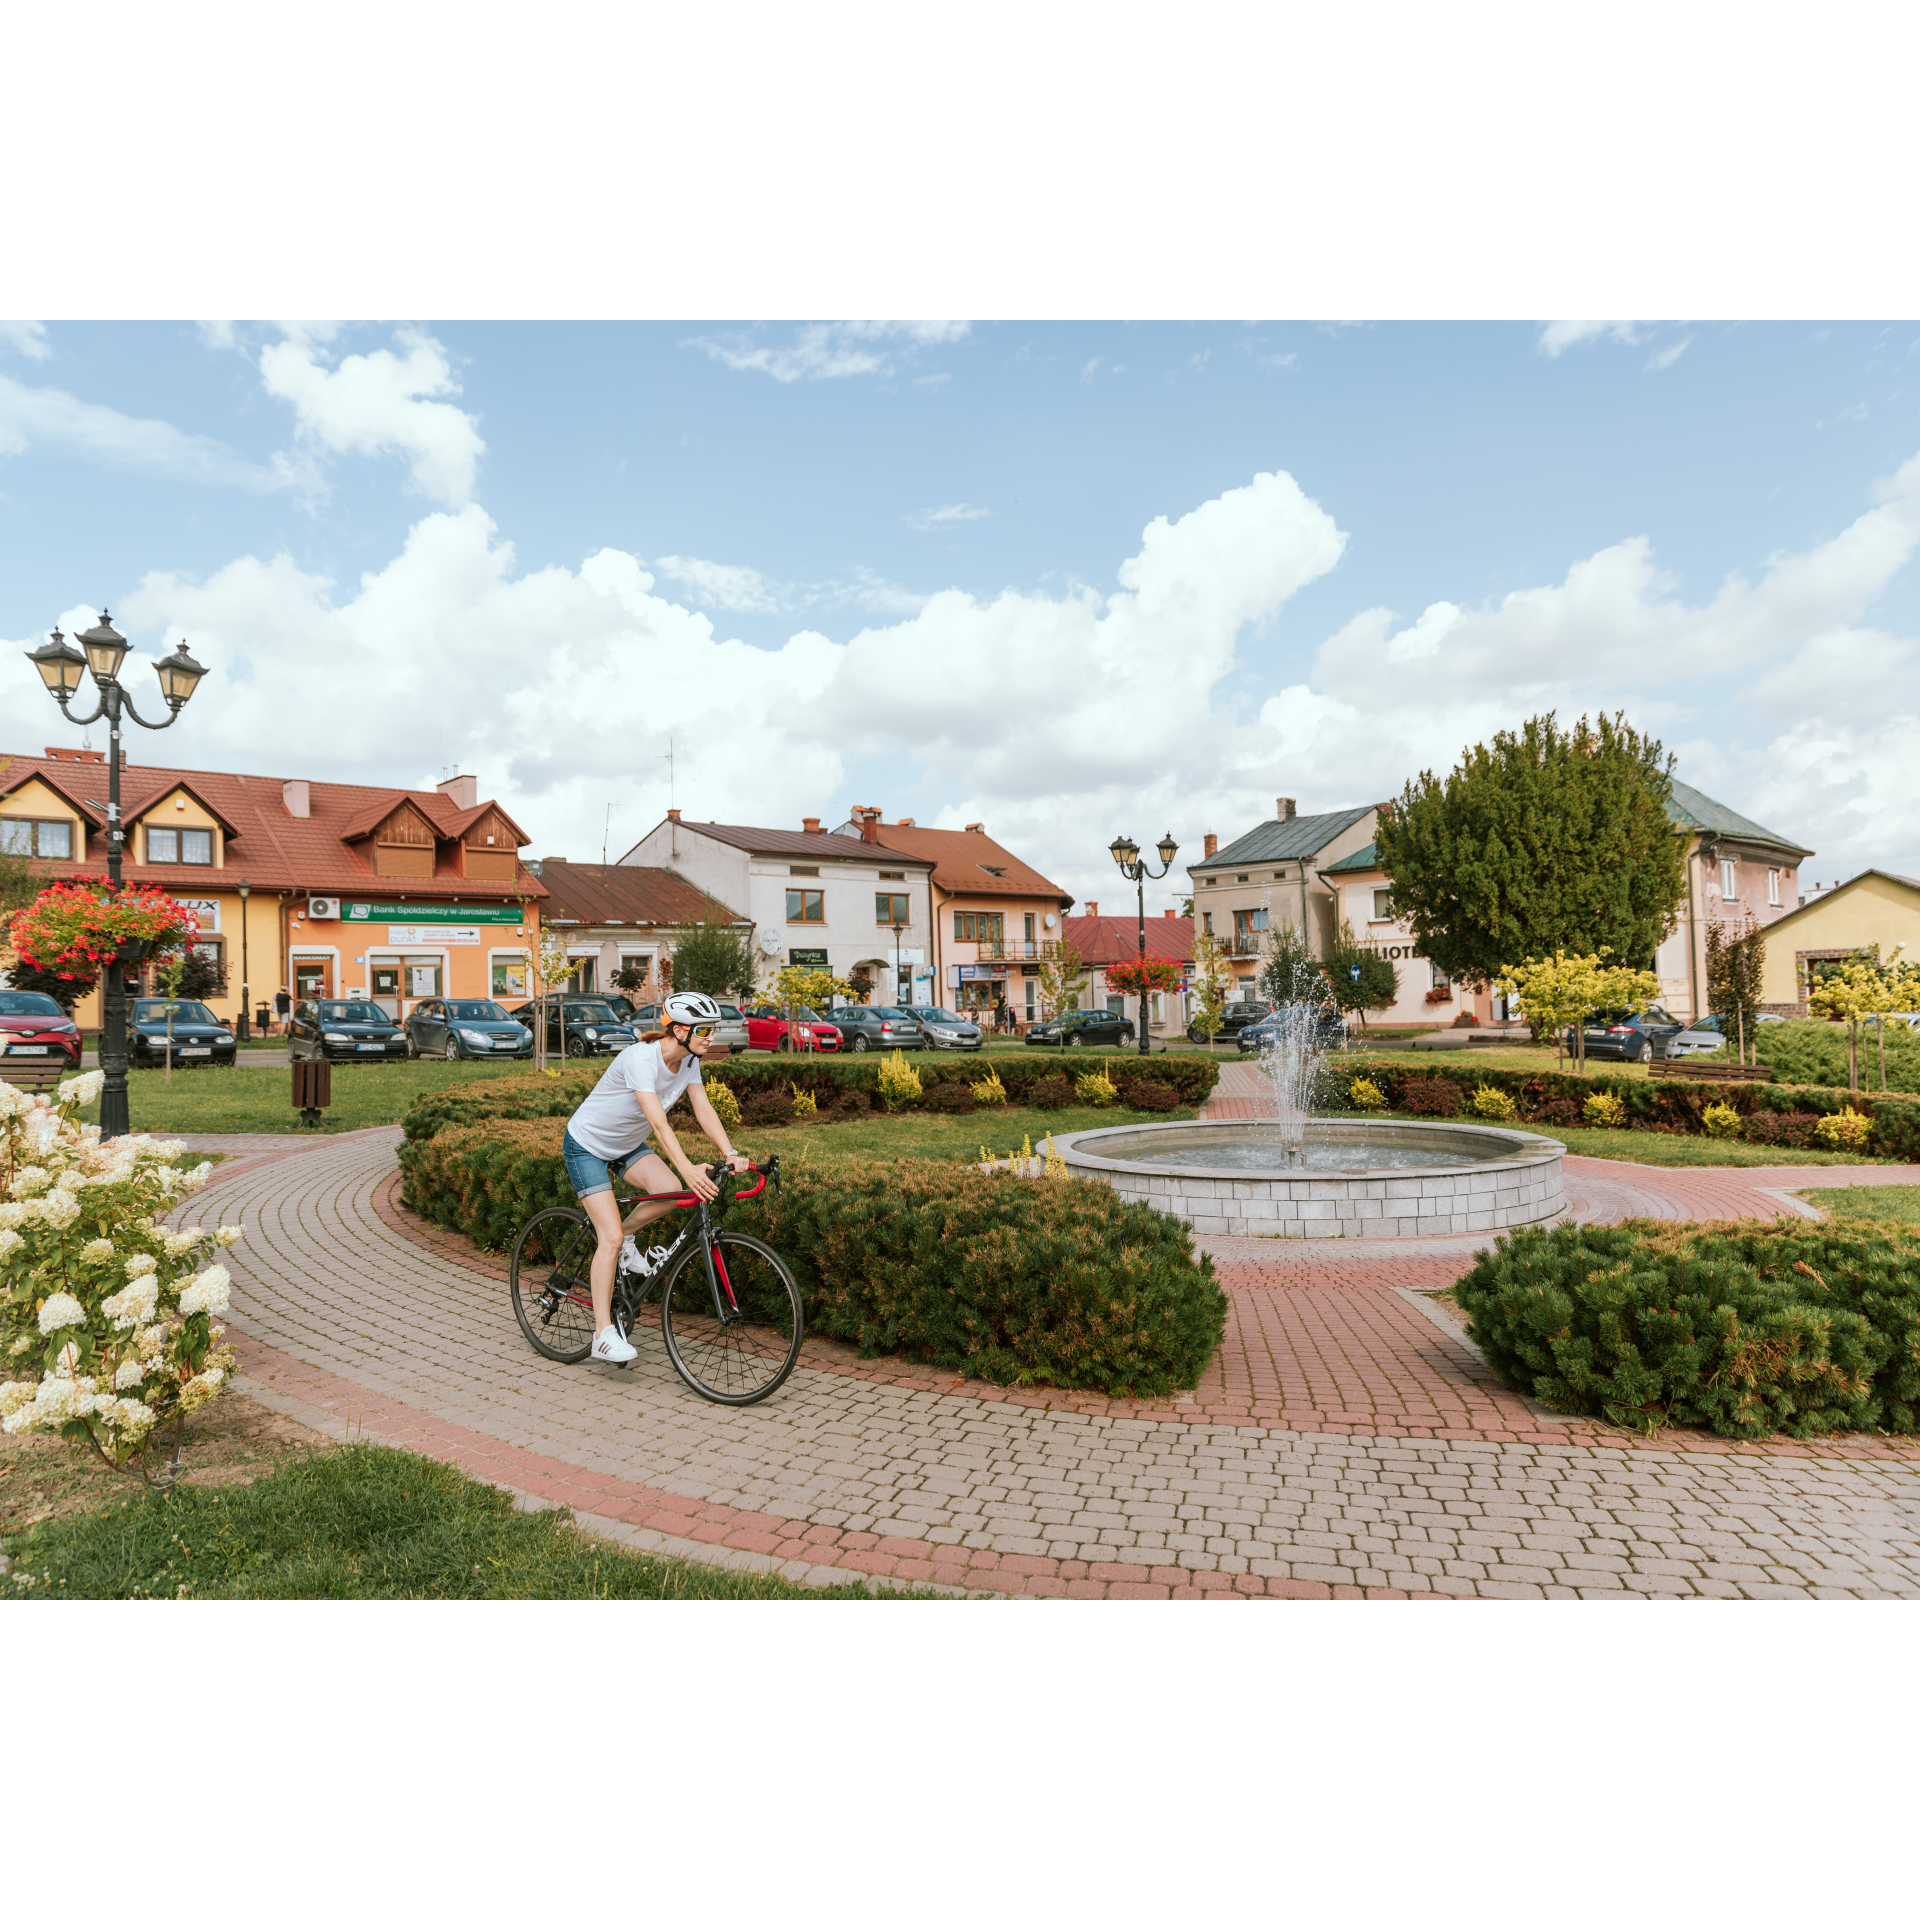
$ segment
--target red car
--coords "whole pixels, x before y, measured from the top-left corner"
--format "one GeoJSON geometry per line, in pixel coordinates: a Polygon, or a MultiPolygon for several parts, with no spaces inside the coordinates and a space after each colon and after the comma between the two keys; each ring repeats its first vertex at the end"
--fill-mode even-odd
{"type": "Polygon", "coordinates": [[[790,1037],[783,1009],[778,1005],[762,1004],[745,1009],[750,1049],[788,1052],[796,1044],[803,1051],[838,1052],[841,1047],[841,1036],[837,1028],[825,1021],[811,1008],[799,1008],[797,1043],[790,1037]]]}
{"type": "Polygon", "coordinates": [[[50,1057],[59,1053],[73,1068],[80,1066],[82,1047],[79,1029],[52,997],[42,993],[19,990],[0,990],[0,1037],[10,1055],[24,1057],[50,1057]]]}

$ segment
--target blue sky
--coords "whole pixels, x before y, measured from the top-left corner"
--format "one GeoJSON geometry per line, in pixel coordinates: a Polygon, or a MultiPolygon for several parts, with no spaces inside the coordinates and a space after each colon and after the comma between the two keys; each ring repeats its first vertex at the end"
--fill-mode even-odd
{"type": "MultiPolygon", "coordinates": [[[[978,818],[1075,893],[1101,895],[1106,839],[1241,833],[1287,792],[1308,808],[1375,799],[1541,705],[1622,707],[1681,753],[1680,775],[1821,851],[1812,873],[1920,867],[1902,776],[1913,752],[1920,468],[1920,328],[1857,323],[1627,326],[984,323],[910,326],[435,323],[308,328],[98,322],[0,332],[0,605],[17,643],[104,600],[143,648],[183,633],[216,670],[165,747],[169,759],[417,785],[457,762],[504,796],[541,851],[597,858],[609,800],[622,846],[659,817],[671,733],[679,802],[698,816],[784,824],[863,802],[940,825],[978,818]]],[[[5,748],[58,739],[21,662],[5,748]]]]}

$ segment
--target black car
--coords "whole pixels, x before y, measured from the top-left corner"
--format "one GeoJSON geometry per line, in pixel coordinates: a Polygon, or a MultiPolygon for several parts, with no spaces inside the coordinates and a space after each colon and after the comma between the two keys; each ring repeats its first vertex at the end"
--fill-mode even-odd
{"type": "Polygon", "coordinates": [[[304,1000],[296,1003],[288,1031],[289,1058],[356,1060],[402,1059],[408,1055],[407,1037],[396,1018],[375,1002],[364,1000],[304,1000]]]}
{"type": "Polygon", "coordinates": [[[1120,1014],[1101,1009],[1079,1009],[1030,1028],[1025,1035],[1026,1044],[1080,1047],[1131,1045],[1136,1033],[1134,1023],[1120,1014]]]}
{"type": "MultiPolygon", "coordinates": [[[[1214,1040],[1235,1040],[1243,1028],[1265,1018],[1272,1010],[1271,1003],[1261,1000],[1232,999],[1226,1002],[1222,1009],[1222,1024],[1214,1040]]],[[[1208,1037],[1195,1022],[1188,1025],[1187,1038],[1197,1044],[1207,1044],[1208,1037]]]]}
{"type": "Polygon", "coordinates": [[[1582,1032],[1569,1027],[1565,1040],[1570,1053],[1576,1051],[1583,1037],[1586,1058],[1616,1058],[1632,1063],[1663,1053],[1667,1042],[1683,1030],[1683,1023],[1656,1007],[1632,1014],[1625,1009],[1605,1010],[1589,1016],[1582,1032]]]}
{"type": "Polygon", "coordinates": [[[928,1043],[919,1022],[896,1009],[856,1005],[848,1005],[829,1011],[824,1018],[840,1032],[844,1051],[858,1053],[891,1047],[910,1050],[922,1050],[928,1043]]]}
{"type": "Polygon", "coordinates": [[[1310,1016],[1314,1026],[1313,1043],[1322,1049],[1338,1047],[1345,1043],[1348,1031],[1346,1023],[1336,1009],[1320,1009],[1307,1016],[1304,1009],[1297,1011],[1289,1008],[1272,1010],[1258,1020],[1241,1025],[1236,1036],[1238,1050],[1243,1053],[1258,1053],[1276,1039],[1290,1020],[1310,1016]]]}
{"type": "Polygon", "coordinates": [[[625,1018],[615,1016],[608,1001],[596,996],[563,996],[540,1002],[528,1002],[515,1010],[512,1017],[532,1035],[544,1005],[547,1051],[577,1058],[617,1053],[636,1043],[637,1035],[625,1018]]]}
{"type": "Polygon", "coordinates": [[[533,1034],[494,1001],[438,998],[420,1002],[404,1022],[409,1058],[438,1054],[449,1060],[465,1058],[530,1057],[534,1050],[533,1034]]]}
{"type": "Polygon", "coordinates": [[[168,1006],[173,1007],[171,1041],[174,1062],[180,1065],[235,1065],[237,1054],[236,1037],[201,1002],[188,1000],[138,999],[129,1006],[130,1066],[161,1066],[168,1057],[168,1006]]]}

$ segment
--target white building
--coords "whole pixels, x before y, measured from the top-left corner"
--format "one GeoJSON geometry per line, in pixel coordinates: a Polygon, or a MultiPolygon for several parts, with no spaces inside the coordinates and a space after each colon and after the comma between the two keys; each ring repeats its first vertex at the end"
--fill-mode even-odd
{"type": "Polygon", "coordinates": [[[829,832],[810,816],[797,831],[685,821],[676,809],[622,857],[619,865],[663,868],[754,922],[767,977],[787,964],[821,966],[842,978],[864,983],[877,1004],[911,1004],[932,999],[930,859],[885,847],[874,840],[829,832]]]}

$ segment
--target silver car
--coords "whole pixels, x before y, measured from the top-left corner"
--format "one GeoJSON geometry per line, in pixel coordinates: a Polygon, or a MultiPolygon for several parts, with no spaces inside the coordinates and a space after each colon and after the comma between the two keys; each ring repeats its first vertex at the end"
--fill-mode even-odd
{"type": "Polygon", "coordinates": [[[1721,1030],[1718,1016],[1710,1014],[1670,1036],[1659,1047],[1659,1058],[1678,1059],[1698,1054],[1715,1053],[1725,1048],[1728,1039],[1721,1030]]]}
{"type": "Polygon", "coordinates": [[[983,1046],[982,1030],[977,1024],[947,1009],[929,1006],[888,1009],[889,1013],[907,1014],[918,1021],[930,1046],[952,1050],[977,1051],[983,1046]]]}
{"type": "MultiPolygon", "coordinates": [[[[715,1000],[722,1017],[712,1036],[714,1045],[745,1053],[751,1043],[743,1010],[735,1003],[715,1000]]],[[[649,1003],[635,1009],[629,1018],[629,1022],[636,1034],[657,1027],[660,1003],[649,1003]]]]}

